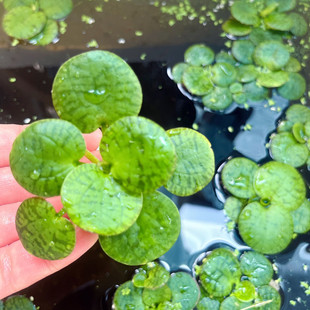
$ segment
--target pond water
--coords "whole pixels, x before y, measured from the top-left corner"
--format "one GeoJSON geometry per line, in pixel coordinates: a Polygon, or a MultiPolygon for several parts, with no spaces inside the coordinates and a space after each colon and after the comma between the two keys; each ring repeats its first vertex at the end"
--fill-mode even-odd
{"type": "MultiPolygon", "coordinates": [[[[244,156],[260,163],[271,160],[265,145],[268,141],[270,133],[274,131],[278,121],[289,102],[274,93],[273,98],[277,105],[265,108],[266,102],[254,103],[248,110],[235,107],[227,114],[208,112],[181,92],[168,75],[169,67],[182,60],[186,48],[195,43],[206,43],[217,52],[225,48],[226,38],[220,37],[221,27],[215,26],[208,16],[205,24],[199,23],[199,18],[189,19],[185,17],[171,26],[174,17],[161,12],[160,7],[165,2],[159,0],[159,8],[151,0],[101,0],[95,1],[75,0],[74,9],[67,19],[67,32],[60,36],[58,43],[43,47],[20,45],[12,47],[10,39],[0,30],[0,123],[12,123],[27,124],[37,119],[56,117],[52,104],[50,91],[53,79],[60,65],[66,60],[75,55],[88,50],[87,43],[92,40],[96,40],[100,49],[106,49],[114,52],[128,61],[136,73],[142,85],[144,97],[141,114],[157,122],[165,128],[198,126],[198,130],[210,140],[215,154],[217,170],[231,156],[244,156]],[[90,25],[81,21],[81,15],[91,16],[95,22],[90,25]],[[251,130],[244,130],[247,124],[251,125],[251,130]],[[102,7],[102,12],[95,11],[98,6],[102,7]],[[13,76],[17,80],[13,83],[9,81],[13,76]]],[[[116,286],[131,278],[134,268],[118,264],[105,255],[97,243],[92,249],[72,265],[20,292],[34,297],[36,305],[45,310],[83,309],[94,310],[111,308],[111,299],[116,286]]],[[[180,210],[182,225],[181,235],[171,250],[160,259],[171,271],[184,270],[192,272],[194,263],[201,258],[203,253],[221,245],[226,245],[241,250],[248,249],[236,232],[228,232],[226,225],[227,219],[222,210],[226,194],[221,187],[217,173],[212,183],[194,196],[183,198],[172,196],[180,210]]],[[[283,253],[270,257],[278,271],[283,298],[282,310],[291,309],[290,300],[297,301],[296,309],[302,310],[310,309],[310,299],[300,285],[300,281],[309,281],[310,258],[309,233],[295,239],[283,253]]],[[[230,11],[217,7],[215,1],[194,0],[193,8],[198,12],[201,5],[206,5],[208,11],[214,9],[217,18],[227,19],[230,11]]],[[[303,167],[302,172],[309,185],[309,171],[303,167]]],[[[165,1],[167,7],[182,1],[165,1]]],[[[306,67],[302,73],[309,80],[309,71],[306,67]]],[[[1,4],[0,15],[4,15],[1,4]]]]}

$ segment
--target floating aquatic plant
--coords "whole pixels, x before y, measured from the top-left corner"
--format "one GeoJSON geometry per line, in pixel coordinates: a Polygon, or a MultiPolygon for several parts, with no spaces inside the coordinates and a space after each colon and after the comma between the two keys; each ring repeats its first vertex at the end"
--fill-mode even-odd
{"type": "Polygon", "coordinates": [[[8,297],[3,303],[0,299],[0,310],[21,310],[19,309],[26,310],[35,310],[37,309],[35,305],[33,304],[31,300],[26,297],[22,295],[15,295],[8,297]]]}
{"type": "Polygon", "coordinates": [[[117,261],[130,265],[144,264],[157,258],[169,250],[177,239],[180,231],[180,216],[177,208],[171,199],[156,190],[164,185],[175,194],[183,196],[191,195],[200,190],[210,182],[214,173],[214,155],[209,141],[201,134],[191,129],[177,128],[166,131],[152,120],[137,116],[141,106],[142,96],[140,83],[130,67],[118,56],[106,51],[92,51],[74,57],[62,65],[57,74],[53,86],[53,100],[57,112],[62,119],[51,119],[38,121],[27,127],[15,140],[10,155],[10,164],[12,172],[18,183],[30,192],[41,197],[30,198],[23,202],[17,211],[16,226],[19,237],[25,248],[34,255],[46,259],[60,259],[69,255],[75,246],[75,229],[71,222],[85,230],[99,234],[100,243],[104,251],[117,261]],[[101,161],[87,150],[82,132],[91,132],[100,127],[103,131],[100,147],[101,161]],[[56,214],[52,205],[43,198],[60,195],[64,208],[56,214]],[[92,162],[85,164],[80,161],[85,156],[92,162]],[[67,213],[71,221],[62,216],[67,213]]]}

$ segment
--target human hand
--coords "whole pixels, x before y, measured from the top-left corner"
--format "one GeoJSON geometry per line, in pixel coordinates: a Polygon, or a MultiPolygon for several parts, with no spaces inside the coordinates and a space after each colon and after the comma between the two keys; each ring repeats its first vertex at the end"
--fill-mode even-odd
{"type": "MultiPolygon", "coordinates": [[[[10,295],[29,286],[43,278],[65,267],[77,259],[87,251],[97,240],[98,236],[80,229],[76,228],[76,246],[72,253],[67,257],[61,260],[50,261],[38,258],[28,253],[22,245],[18,237],[15,226],[15,217],[17,209],[23,200],[33,196],[19,185],[15,180],[11,172],[9,165],[9,155],[13,142],[17,136],[25,127],[20,125],[0,125],[0,226],[0,299],[10,295]]],[[[101,137],[100,131],[98,129],[95,133],[84,135],[88,150],[96,155],[100,154],[97,150],[101,137]]],[[[55,208],[58,212],[62,207],[60,197],[53,197],[47,199],[55,208]]]]}

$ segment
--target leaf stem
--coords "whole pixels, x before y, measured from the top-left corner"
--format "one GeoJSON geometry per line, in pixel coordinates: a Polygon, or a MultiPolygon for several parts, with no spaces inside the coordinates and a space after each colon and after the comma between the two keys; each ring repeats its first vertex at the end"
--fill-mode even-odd
{"type": "Polygon", "coordinates": [[[240,309],[243,310],[251,309],[263,306],[272,302],[273,302],[273,299],[271,300],[264,301],[250,306],[249,306],[245,308],[240,309]]]}
{"type": "Polygon", "coordinates": [[[92,163],[96,163],[96,164],[100,162],[100,160],[96,157],[89,151],[86,149],[85,153],[85,157],[91,161],[92,163]]]}

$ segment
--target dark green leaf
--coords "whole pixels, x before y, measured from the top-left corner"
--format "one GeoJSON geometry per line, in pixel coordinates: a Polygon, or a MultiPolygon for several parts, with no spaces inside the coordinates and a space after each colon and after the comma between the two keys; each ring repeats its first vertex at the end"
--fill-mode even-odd
{"type": "Polygon", "coordinates": [[[83,132],[88,133],[93,131],[100,127],[104,127],[125,116],[137,115],[140,110],[142,102],[142,93],[140,84],[135,74],[128,64],[122,59],[116,55],[107,51],[90,51],[71,58],[61,66],[54,79],[52,92],[54,105],[57,113],[61,118],[68,120],[76,125],[83,132]]]}
{"type": "Polygon", "coordinates": [[[306,82],[303,76],[302,76],[298,73],[291,72],[290,74],[289,72],[289,79],[287,83],[286,83],[278,89],[279,94],[283,97],[290,100],[297,100],[301,98],[306,90],[306,82]]]}
{"type": "Polygon", "coordinates": [[[15,295],[17,296],[12,296],[6,299],[5,303],[4,304],[5,308],[3,309],[8,310],[36,310],[36,308],[34,304],[27,298],[25,296],[19,295],[15,295]]]}
{"type": "Polygon", "coordinates": [[[204,260],[198,275],[200,279],[202,287],[212,296],[217,297],[223,297],[228,296],[231,292],[234,286],[240,281],[241,273],[239,262],[238,260],[230,250],[223,248],[219,248],[212,251],[204,260]]]}
{"type": "Polygon", "coordinates": [[[82,229],[104,235],[116,235],[128,229],[137,219],[140,213],[142,206],[142,195],[130,195],[109,175],[105,174],[97,164],[85,164],[78,167],[71,172],[64,181],[61,191],[62,203],[71,220],[82,229]]]}
{"type": "Polygon", "coordinates": [[[253,59],[252,57],[255,47],[253,43],[251,41],[247,40],[235,40],[232,46],[232,52],[233,56],[237,59],[237,61],[243,64],[249,64],[253,63],[253,59]]]}
{"type": "Polygon", "coordinates": [[[197,309],[200,310],[219,310],[220,308],[220,302],[217,300],[212,299],[208,297],[205,297],[201,299],[197,306],[197,309]]]}
{"type": "Polygon", "coordinates": [[[250,34],[249,36],[249,40],[256,45],[258,45],[266,41],[277,41],[282,42],[282,36],[280,33],[270,30],[265,30],[261,28],[254,28],[250,34]]]}
{"type": "Polygon", "coordinates": [[[254,175],[258,167],[256,163],[246,158],[238,157],[230,160],[226,163],[222,171],[221,176],[222,181],[225,188],[232,194],[240,198],[250,198],[256,195],[254,189],[253,185],[254,175]]]}
{"type": "Polygon", "coordinates": [[[277,11],[282,12],[290,11],[291,10],[295,8],[296,4],[296,0],[264,0],[266,1],[266,5],[269,5],[274,3],[278,4],[277,11]]]}
{"type": "Polygon", "coordinates": [[[154,122],[143,117],[137,117],[136,116],[123,118],[115,122],[104,132],[100,145],[100,152],[104,161],[111,165],[111,172],[114,178],[128,190],[135,193],[148,192],[153,191],[166,183],[171,176],[175,168],[176,160],[175,146],[163,128],[154,122]]]}
{"type": "Polygon", "coordinates": [[[292,214],[294,226],[294,232],[299,233],[307,233],[310,229],[310,201],[306,198],[299,208],[293,211],[292,214]]]}
{"type": "Polygon", "coordinates": [[[176,207],[172,201],[162,193],[154,192],[155,193],[143,196],[143,207],[139,217],[135,223],[126,231],[118,235],[109,237],[99,236],[101,246],[106,253],[115,260],[128,265],[137,265],[144,264],[157,258],[162,255],[170,249],[177,239],[180,231],[180,216],[176,207]]]}
{"type": "Polygon", "coordinates": [[[232,55],[226,52],[222,51],[217,54],[216,55],[215,59],[216,63],[228,63],[234,66],[236,63],[236,61],[232,55]]]}
{"type": "Polygon", "coordinates": [[[241,256],[240,261],[241,270],[244,275],[248,276],[250,281],[257,287],[268,284],[272,280],[273,274],[273,268],[271,262],[263,255],[259,253],[252,251],[248,251],[241,256]]]}
{"type": "Polygon", "coordinates": [[[286,119],[294,125],[293,124],[298,122],[302,123],[306,123],[310,118],[310,108],[301,104],[294,104],[290,106],[286,112],[286,119]]]}
{"type": "Polygon", "coordinates": [[[270,161],[263,165],[256,171],[254,179],[254,188],[258,196],[264,199],[268,199],[273,204],[275,204],[286,210],[294,210],[298,208],[304,200],[306,191],[304,182],[302,177],[296,169],[289,165],[274,161],[270,161]]]}
{"type": "Polygon", "coordinates": [[[298,143],[294,137],[290,132],[281,132],[281,133],[274,135],[271,140],[270,149],[271,155],[274,160],[288,164],[294,167],[299,167],[305,164],[307,160],[309,153],[307,146],[303,144],[298,143]]]}
{"type": "Polygon", "coordinates": [[[213,86],[211,80],[211,76],[210,72],[208,68],[199,67],[195,66],[190,66],[185,69],[185,70],[183,74],[182,79],[184,85],[191,94],[200,96],[209,93],[213,88],[213,86]]]}
{"type": "Polygon", "coordinates": [[[212,67],[211,72],[212,70],[212,75],[211,77],[213,82],[217,85],[221,87],[226,87],[233,83],[236,79],[236,71],[234,67],[234,66],[229,63],[217,63],[212,67]]]}
{"type": "Polygon", "coordinates": [[[251,26],[245,25],[234,19],[229,19],[223,24],[222,28],[225,32],[230,34],[234,36],[243,36],[247,35],[251,32],[252,28],[251,26]]]}
{"type": "Polygon", "coordinates": [[[54,19],[56,20],[65,18],[65,17],[71,13],[73,6],[72,0],[39,0],[39,5],[41,10],[45,13],[48,18],[54,19]]]}
{"type": "Polygon", "coordinates": [[[177,158],[177,164],[174,172],[172,176],[168,181],[165,187],[172,193],[179,196],[185,196],[192,195],[206,186],[211,180],[213,178],[215,166],[214,159],[214,154],[209,141],[207,138],[198,132],[187,128],[175,128],[167,131],[175,147],[177,158]]]}
{"type": "Polygon", "coordinates": [[[14,8],[5,14],[3,20],[2,24],[5,32],[10,36],[15,38],[24,40],[29,39],[33,37],[42,31],[46,23],[46,15],[42,12],[36,11],[31,8],[27,6],[19,6],[14,8]]]}
{"type": "Polygon", "coordinates": [[[50,44],[56,38],[58,34],[58,27],[57,22],[56,22],[52,20],[47,20],[47,22],[45,26],[42,31],[37,35],[29,40],[30,43],[36,45],[42,45],[42,46],[50,44]]]}
{"type": "Polygon", "coordinates": [[[185,62],[191,65],[196,66],[204,66],[212,64],[215,56],[213,50],[207,46],[203,44],[196,44],[191,46],[185,51],[184,57],[185,61],[185,62]]]}
{"type": "Polygon", "coordinates": [[[257,85],[257,84],[254,80],[253,82],[247,83],[243,85],[243,90],[247,98],[252,101],[259,101],[263,100],[267,98],[269,94],[269,90],[266,88],[262,86],[257,85]]]}
{"type": "Polygon", "coordinates": [[[281,205],[272,204],[267,207],[262,206],[259,202],[252,202],[243,209],[239,217],[238,224],[239,231],[242,238],[246,243],[256,251],[266,254],[274,254],[280,252],[286,248],[291,241],[293,234],[293,220],[291,214],[284,209],[281,205]]]}
{"type": "Polygon", "coordinates": [[[286,65],[290,57],[290,54],[286,46],[279,42],[275,41],[268,41],[261,43],[255,48],[254,53],[254,60],[256,64],[260,66],[265,67],[273,71],[279,70],[286,65]]]}
{"type": "Polygon", "coordinates": [[[81,133],[75,126],[68,122],[57,119],[49,119],[35,122],[26,128],[15,140],[10,155],[10,165],[13,174],[18,183],[31,193],[42,196],[55,196],[59,195],[61,186],[66,176],[72,169],[80,164],[79,160],[84,156],[86,148],[84,139],[81,133]]]}
{"type": "Polygon", "coordinates": [[[231,7],[231,13],[233,17],[241,23],[247,25],[254,25],[258,24],[259,20],[257,8],[256,9],[255,4],[247,1],[242,0],[240,1],[235,1],[231,7]]]}
{"type": "Polygon", "coordinates": [[[73,251],[75,244],[75,228],[69,220],[58,215],[52,205],[42,198],[29,198],[22,203],[19,208],[16,215],[16,227],[19,238],[26,250],[35,256],[45,259],[52,260],[57,260],[68,256],[73,251]]]}
{"type": "Polygon", "coordinates": [[[258,287],[257,296],[258,294],[256,301],[258,302],[271,301],[273,301],[259,308],[262,310],[280,310],[281,306],[281,297],[278,291],[274,288],[268,285],[266,285],[259,288],[258,287]]]}
{"type": "Polygon", "coordinates": [[[211,110],[216,111],[222,111],[229,107],[233,101],[232,95],[229,89],[230,88],[222,87],[215,87],[212,92],[202,97],[202,102],[204,106],[211,110]]]}
{"type": "Polygon", "coordinates": [[[306,21],[303,16],[302,16],[299,14],[294,12],[289,14],[289,17],[292,21],[292,26],[290,29],[291,32],[296,36],[303,36],[307,33],[308,29],[308,26],[306,21]]]}
{"type": "Polygon", "coordinates": [[[172,302],[176,304],[180,303],[182,306],[181,310],[192,310],[198,302],[200,293],[198,285],[194,279],[188,274],[184,272],[179,272],[172,274],[170,280],[168,281],[168,285],[172,292],[172,302]]]}

